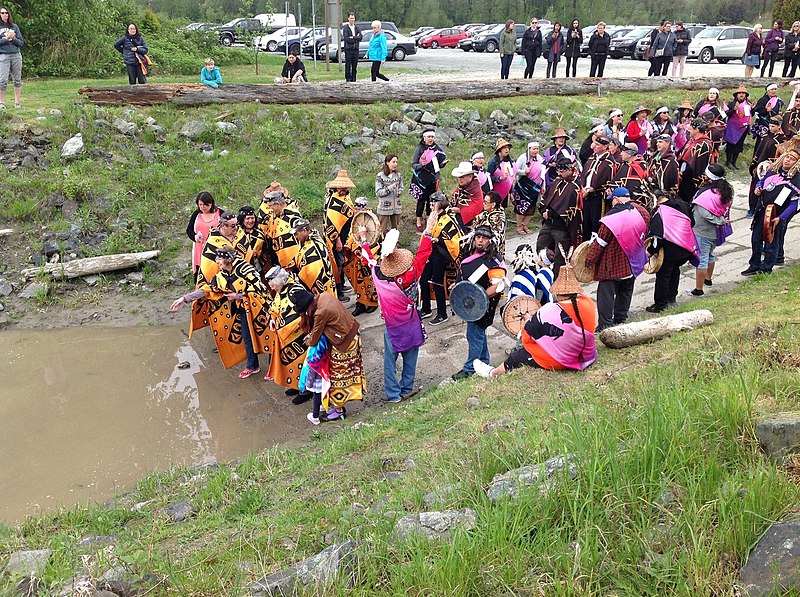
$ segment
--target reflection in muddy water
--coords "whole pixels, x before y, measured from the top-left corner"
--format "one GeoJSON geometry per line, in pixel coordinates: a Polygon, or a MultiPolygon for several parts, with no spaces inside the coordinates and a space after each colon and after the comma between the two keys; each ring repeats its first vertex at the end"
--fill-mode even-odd
{"type": "Polygon", "coordinates": [[[114,493],[131,489],[140,478],[153,470],[163,470],[172,464],[187,465],[213,460],[230,460],[278,443],[298,442],[309,435],[304,412],[293,407],[280,389],[258,377],[239,381],[236,369],[224,371],[208,337],[201,334],[190,344],[180,328],[77,328],[57,330],[26,330],[0,333],[0,504],[0,522],[16,523],[26,515],[110,498],[114,493]]]}

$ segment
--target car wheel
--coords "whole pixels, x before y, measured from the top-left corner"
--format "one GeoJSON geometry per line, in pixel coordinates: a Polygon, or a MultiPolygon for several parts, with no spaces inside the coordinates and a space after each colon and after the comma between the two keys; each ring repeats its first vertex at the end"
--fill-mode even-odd
{"type": "Polygon", "coordinates": [[[300,52],[300,45],[298,44],[292,44],[289,48],[289,53],[299,54],[300,52]]]}
{"type": "Polygon", "coordinates": [[[726,59],[718,58],[717,61],[721,64],[725,64],[729,63],[730,59],[726,59]]]}
{"type": "Polygon", "coordinates": [[[439,43],[436,41],[432,41],[431,44],[431,48],[435,49],[439,47],[439,43]]]}
{"type": "Polygon", "coordinates": [[[232,46],[233,42],[233,38],[230,35],[226,35],[222,37],[220,41],[222,45],[228,47],[232,46]]]}
{"type": "Polygon", "coordinates": [[[698,57],[698,61],[702,64],[709,64],[713,59],[714,54],[712,48],[706,47],[699,53],[698,57]]]}
{"type": "Polygon", "coordinates": [[[462,47],[462,50],[465,52],[469,52],[470,49],[467,47],[462,47]]]}
{"type": "Polygon", "coordinates": [[[392,57],[394,61],[404,61],[406,57],[406,51],[401,47],[396,47],[392,54],[392,57]]]}
{"type": "Polygon", "coordinates": [[[277,49],[277,41],[272,40],[268,42],[267,46],[267,50],[271,52],[275,52],[277,49]]]}
{"type": "Polygon", "coordinates": [[[493,41],[490,40],[486,45],[486,51],[490,53],[497,51],[497,44],[493,41]]]}

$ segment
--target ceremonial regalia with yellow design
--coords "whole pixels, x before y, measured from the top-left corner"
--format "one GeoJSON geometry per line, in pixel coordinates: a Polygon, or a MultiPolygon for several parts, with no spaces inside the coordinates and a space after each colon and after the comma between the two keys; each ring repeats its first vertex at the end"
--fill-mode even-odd
{"type": "Polygon", "coordinates": [[[317,294],[327,293],[335,294],[335,286],[330,257],[324,241],[316,231],[311,231],[308,239],[300,246],[296,255],[291,262],[287,265],[287,269],[297,273],[299,279],[308,289],[317,294]]]}
{"type": "Polygon", "coordinates": [[[301,327],[301,318],[288,298],[296,289],[301,288],[307,290],[292,273],[287,282],[274,297],[269,307],[269,316],[276,330],[271,335],[272,342],[270,350],[272,357],[269,368],[269,374],[274,380],[276,384],[289,388],[298,389],[298,380],[304,361],[307,348],[304,342],[304,334],[301,327]]]}
{"type": "Polygon", "coordinates": [[[442,214],[438,219],[432,230],[431,235],[435,245],[435,250],[443,250],[450,256],[451,260],[448,264],[445,270],[444,288],[446,297],[449,299],[449,288],[458,281],[460,262],[460,240],[463,235],[463,231],[458,222],[457,215],[448,211],[442,214]]]}
{"type": "Polygon", "coordinates": [[[234,251],[247,262],[255,267],[264,249],[265,238],[261,229],[256,225],[251,231],[247,231],[243,226],[239,228],[233,244],[234,251]]]}
{"type": "Polygon", "coordinates": [[[215,275],[219,272],[219,267],[216,262],[216,256],[219,248],[226,245],[230,246],[234,243],[224,236],[218,228],[213,228],[204,244],[201,255],[196,281],[196,287],[199,289],[203,283],[210,284],[215,275]]]}
{"type": "Polygon", "coordinates": [[[257,224],[264,234],[265,242],[265,249],[262,253],[261,261],[263,270],[269,265],[279,265],[285,269],[296,255],[299,247],[292,230],[295,221],[302,217],[297,203],[293,200],[288,199],[282,214],[278,215],[272,210],[267,201],[262,201],[257,214],[257,224]]]}
{"type": "MultiPolygon", "coordinates": [[[[351,233],[345,245],[343,269],[357,297],[357,302],[367,307],[378,307],[378,299],[370,267],[363,262],[362,255],[362,249],[360,243],[355,240],[351,233]]],[[[380,245],[377,241],[369,246],[373,256],[378,257],[380,250],[380,245]]]]}
{"type": "Polygon", "coordinates": [[[337,239],[341,239],[343,247],[349,235],[351,223],[355,210],[348,190],[330,188],[326,193],[324,219],[324,234],[326,245],[330,254],[330,259],[336,285],[342,282],[340,267],[340,263],[337,259],[335,248],[337,239]]]}
{"type": "Polygon", "coordinates": [[[208,280],[198,284],[198,290],[205,291],[205,297],[193,301],[189,336],[190,340],[194,331],[210,326],[220,358],[225,368],[230,368],[246,360],[246,353],[242,337],[242,326],[235,312],[238,302],[244,307],[253,344],[253,350],[257,353],[269,352],[271,342],[267,309],[268,294],[260,279],[258,272],[249,264],[238,256],[233,259],[233,268],[231,272],[219,271],[208,280]],[[245,295],[240,301],[230,301],[225,295],[233,292],[245,295]]]}

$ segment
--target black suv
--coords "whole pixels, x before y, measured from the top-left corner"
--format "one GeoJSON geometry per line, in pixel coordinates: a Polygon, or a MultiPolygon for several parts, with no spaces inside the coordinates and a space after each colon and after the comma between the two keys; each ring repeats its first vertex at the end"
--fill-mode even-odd
{"type": "MultiPolygon", "coordinates": [[[[331,37],[329,34],[326,38],[321,36],[316,37],[316,44],[313,48],[312,38],[308,37],[302,41],[301,49],[301,53],[312,58],[315,52],[318,59],[325,59],[321,54],[321,49],[331,41],[331,37]]],[[[362,33],[372,31],[371,25],[373,21],[356,21],[356,25],[362,33]]],[[[399,33],[395,23],[391,21],[381,21],[381,26],[382,30],[391,31],[399,33]]],[[[342,23],[339,30],[341,33],[341,28],[348,23],[342,23]]]]}
{"type": "MultiPolygon", "coordinates": [[[[477,52],[482,52],[484,51],[492,53],[498,51],[500,35],[505,28],[505,24],[499,24],[493,28],[477,33],[473,36],[472,49],[477,52]]],[[[527,27],[525,24],[515,24],[516,39],[520,39],[523,35],[527,27]]]]}
{"type": "Polygon", "coordinates": [[[237,18],[217,28],[219,39],[221,44],[228,47],[238,42],[244,42],[247,38],[259,33],[265,32],[262,22],[257,19],[237,18]]]}

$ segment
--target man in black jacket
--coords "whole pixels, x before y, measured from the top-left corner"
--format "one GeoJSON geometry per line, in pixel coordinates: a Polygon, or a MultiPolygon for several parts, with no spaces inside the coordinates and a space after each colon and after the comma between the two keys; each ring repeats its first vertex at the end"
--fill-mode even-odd
{"type": "Polygon", "coordinates": [[[542,55],[542,35],[538,25],[538,19],[532,18],[529,29],[526,29],[522,37],[521,48],[525,61],[526,67],[524,73],[524,78],[532,78],[537,58],[542,55]]]}
{"type": "Polygon", "coordinates": [[[345,64],[345,80],[348,82],[356,82],[357,67],[359,56],[359,46],[362,39],[362,34],[359,28],[355,23],[355,12],[348,12],[348,23],[342,26],[342,38],[344,46],[345,64]]]}

